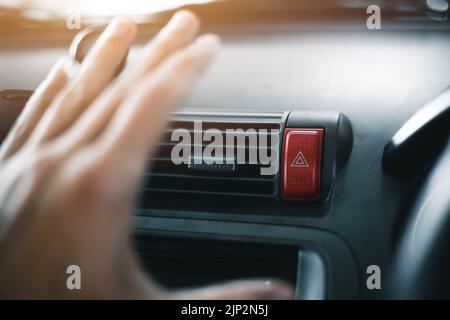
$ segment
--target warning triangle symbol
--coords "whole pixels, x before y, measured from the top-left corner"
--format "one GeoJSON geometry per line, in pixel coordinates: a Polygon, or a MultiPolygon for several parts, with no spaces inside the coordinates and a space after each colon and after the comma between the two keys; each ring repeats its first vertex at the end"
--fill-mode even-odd
{"type": "Polygon", "coordinates": [[[295,158],[291,165],[291,167],[309,167],[308,163],[307,163],[306,159],[301,151],[300,151],[295,158]]]}

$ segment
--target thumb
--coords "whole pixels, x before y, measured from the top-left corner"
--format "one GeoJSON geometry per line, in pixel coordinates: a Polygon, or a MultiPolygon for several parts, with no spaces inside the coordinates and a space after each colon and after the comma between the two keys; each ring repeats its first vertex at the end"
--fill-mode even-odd
{"type": "Polygon", "coordinates": [[[293,299],[294,295],[291,286],[281,281],[243,280],[241,281],[234,281],[222,284],[217,284],[195,289],[177,291],[169,294],[169,299],[182,300],[264,300],[278,300],[293,299]]]}

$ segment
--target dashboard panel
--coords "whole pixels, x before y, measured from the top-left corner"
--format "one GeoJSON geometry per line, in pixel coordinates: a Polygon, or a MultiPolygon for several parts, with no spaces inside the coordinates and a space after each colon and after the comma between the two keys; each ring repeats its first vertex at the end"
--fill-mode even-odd
{"type": "MultiPolygon", "coordinates": [[[[368,290],[365,283],[367,266],[375,264],[387,272],[394,234],[398,224],[398,212],[411,186],[405,181],[382,174],[381,160],[384,146],[403,123],[425,103],[450,84],[450,39],[448,29],[389,28],[385,30],[371,31],[354,24],[319,26],[307,23],[263,24],[247,28],[228,26],[205,26],[203,31],[217,31],[224,39],[223,51],[181,108],[182,112],[268,113],[300,112],[320,115],[331,111],[345,114],[353,128],[353,147],[346,164],[334,179],[329,199],[325,203],[296,202],[290,203],[276,202],[269,205],[264,201],[223,201],[214,198],[190,197],[173,203],[169,196],[147,200],[153,204],[149,208],[136,210],[135,225],[137,249],[144,262],[146,256],[159,256],[163,262],[160,266],[149,265],[149,269],[164,269],[164,261],[173,261],[173,250],[182,252],[194,271],[206,257],[223,250],[223,265],[211,263],[211,267],[224,271],[205,279],[211,281],[248,274],[237,271],[225,273],[232,260],[253,270],[255,276],[283,276],[296,286],[310,278],[298,271],[302,263],[312,263],[314,271],[323,268],[323,274],[314,274],[325,282],[323,292],[316,288],[311,290],[320,298],[383,298],[385,292],[368,290]],[[267,245],[267,259],[294,265],[287,270],[266,272],[261,261],[261,273],[257,264],[246,263],[239,249],[241,245],[247,247],[249,257],[253,252],[256,262],[262,255],[260,246],[267,245]],[[165,243],[159,248],[147,243],[152,238],[155,243],[165,243]],[[203,256],[196,252],[204,247],[203,256]]],[[[0,50],[0,88],[34,89],[55,60],[66,52],[64,45],[52,45],[45,49],[12,47],[0,50]]],[[[161,276],[162,281],[183,273],[187,275],[168,283],[173,286],[200,284],[187,269],[181,266],[161,276]]],[[[131,60],[140,52],[140,43],[130,53],[131,60]]],[[[297,292],[298,299],[308,293],[297,292]]]]}

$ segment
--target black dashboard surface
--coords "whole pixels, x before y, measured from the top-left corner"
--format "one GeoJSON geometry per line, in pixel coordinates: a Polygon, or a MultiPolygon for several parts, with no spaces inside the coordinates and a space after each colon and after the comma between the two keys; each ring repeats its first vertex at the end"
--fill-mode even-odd
{"type": "MultiPolygon", "coordinates": [[[[353,124],[354,146],[348,164],[337,178],[332,198],[324,215],[318,208],[299,205],[285,216],[248,214],[243,209],[241,213],[231,215],[218,209],[213,213],[205,212],[158,210],[137,213],[136,228],[143,232],[155,235],[224,239],[262,241],[279,243],[300,241],[327,246],[331,250],[336,250],[335,245],[353,260],[353,265],[346,263],[339,268],[347,268],[349,273],[360,273],[347,283],[349,287],[359,286],[358,293],[367,298],[377,294],[365,289],[365,270],[368,265],[375,264],[385,267],[390,252],[397,213],[408,190],[406,183],[383,174],[381,168],[381,158],[384,145],[403,123],[425,103],[450,84],[450,30],[435,30],[395,29],[374,31],[342,25],[337,28],[316,29],[310,25],[294,24],[277,27],[261,26],[245,30],[229,27],[218,30],[224,40],[223,51],[183,105],[182,109],[197,110],[242,111],[333,110],[343,112],[353,124]]],[[[55,59],[66,52],[61,46],[44,49],[7,49],[3,47],[0,53],[0,88],[35,88],[55,59]]],[[[138,53],[137,49],[132,52],[131,59],[138,53]]],[[[253,211],[259,210],[257,202],[253,211]]]]}

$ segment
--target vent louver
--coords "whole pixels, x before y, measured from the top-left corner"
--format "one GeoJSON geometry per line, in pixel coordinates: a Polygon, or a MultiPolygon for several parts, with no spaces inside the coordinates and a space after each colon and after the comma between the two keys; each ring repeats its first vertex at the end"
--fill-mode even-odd
{"type": "Polygon", "coordinates": [[[269,156],[277,155],[277,165],[279,160],[280,135],[285,115],[281,113],[251,114],[199,113],[175,113],[151,161],[150,169],[144,182],[144,197],[152,197],[162,193],[181,194],[211,195],[229,197],[237,196],[265,198],[270,198],[274,199],[278,197],[279,175],[278,170],[272,174],[261,175],[261,168],[268,168],[271,164],[261,164],[259,152],[263,151],[269,156]],[[186,147],[193,151],[196,146],[202,153],[211,142],[192,138],[188,144],[177,139],[172,141],[172,132],[177,129],[184,129],[193,137],[195,133],[203,135],[206,130],[213,129],[219,130],[224,139],[221,147],[225,164],[214,164],[194,163],[194,158],[190,157],[188,161],[177,165],[172,160],[171,155],[173,148],[177,145],[186,147]],[[246,163],[238,163],[235,158],[230,161],[228,156],[231,151],[225,148],[230,148],[230,144],[224,144],[229,139],[234,139],[234,145],[231,149],[234,156],[240,152],[245,155],[246,163]],[[250,144],[251,136],[256,134],[258,139],[262,137],[268,142],[264,150],[259,150],[261,144],[250,144]],[[249,151],[256,151],[258,155],[258,160],[249,163],[249,151]],[[201,131],[198,127],[201,122],[201,131]],[[241,143],[237,142],[240,137],[241,143]]]}

